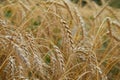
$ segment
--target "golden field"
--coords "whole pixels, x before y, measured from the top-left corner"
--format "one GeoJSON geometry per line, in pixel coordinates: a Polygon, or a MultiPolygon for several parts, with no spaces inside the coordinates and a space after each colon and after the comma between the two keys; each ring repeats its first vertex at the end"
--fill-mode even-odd
{"type": "Polygon", "coordinates": [[[119,80],[120,78],[120,14],[120,9],[113,8],[108,6],[108,2],[103,1],[101,6],[99,6],[95,3],[87,0],[87,4],[83,7],[82,7],[80,2],[79,5],[71,3],[69,0],[55,0],[51,1],[39,0],[1,0],[0,7],[0,80],[119,80]]]}

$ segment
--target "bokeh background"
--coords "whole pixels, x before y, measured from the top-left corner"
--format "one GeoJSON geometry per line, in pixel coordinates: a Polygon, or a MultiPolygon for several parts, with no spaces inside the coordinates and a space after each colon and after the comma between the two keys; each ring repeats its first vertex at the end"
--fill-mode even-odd
{"type": "MultiPolygon", "coordinates": [[[[111,0],[111,2],[109,4],[110,6],[116,8],[120,8],[120,0],[111,0]]],[[[83,5],[87,4],[86,0],[71,0],[72,2],[77,4],[81,1],[82,1],[82,5],[83,5]]],[[[102,5],[102,0],[91,0],[89,1],[93,1],[96,2],[98,5],[102,5]]],[[[105,0],[107,1],[109,0],[105,0]]]]}

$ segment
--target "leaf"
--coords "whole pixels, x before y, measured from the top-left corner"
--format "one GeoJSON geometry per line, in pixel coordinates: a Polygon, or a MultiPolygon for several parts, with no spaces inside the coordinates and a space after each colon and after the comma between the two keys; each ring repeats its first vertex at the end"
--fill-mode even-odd
{"type": "Polygon", "coordinates": [[[10,18],[12,15],[12,11],[9,9],[4,12],[4,16],[7,18],[10,18]]]}
{"type": "Polygon", "coordinates": [[[47,54],[45,57],[45,61],[48,65],[49,64],[51,60],[50,61],[50,56],[47,54]]]}

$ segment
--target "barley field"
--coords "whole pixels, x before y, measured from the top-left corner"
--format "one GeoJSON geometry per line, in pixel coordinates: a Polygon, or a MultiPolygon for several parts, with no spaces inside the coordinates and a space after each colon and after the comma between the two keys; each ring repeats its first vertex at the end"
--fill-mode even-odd
{"type": "Polygon", "coordinates": [[[0,80],[120,80],[120,9],[111,7],[108,5],[110,1],[106,1],[102,0],[102,5],[97,5],[94,1],[86,0],[87,4],[83,6],[80,1],[77,5],[68,0],[0,0],[0,80]]]}

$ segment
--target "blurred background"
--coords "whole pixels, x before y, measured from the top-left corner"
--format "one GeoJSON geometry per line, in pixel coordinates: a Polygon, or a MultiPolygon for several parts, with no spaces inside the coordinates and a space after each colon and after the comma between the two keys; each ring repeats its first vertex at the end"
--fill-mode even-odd
{"type": "MultiPolygon", "coordinates": [[[[93,1],[99,5],[103,5],[101,4],[104,3],[109,0],[69,0],[72,2],[78,5],[80,5],[81,2],[83,7],[84,6],[87,4],[87,1],[90,1],[88,2],[93,1]]],[[[109,4],[109,6],[116,8],[120,8],[120,0],[111,0],[109,4]]],[[[0,4],[6,1],[8,0],[0,0],[0,4]]],[[[10,0],[13,1],[17,1],[15,0],[10,0]]],[[[43,1],[47,1],[49,0],[45,0],[43,1]]],[[[38,1],[39,1],[40,0],[38,0],[38,1]]]]}
{"type": "MultiPolygon", "coordinates": [[[[116,8],[120,8],[120,0],[111,0],[111,2],[109,4],[110,6],[116,8]]],[[[82,2],[82,6],[86,5],[88,3],[86,1],[88,0],[69,0],[76,4],[80,4],[78,3],[82,2]]],[[[93,1],[99,5],[102,5],[102,2],[107,1],[109,0],[90,0],[88,1],[93,1]]]]}

